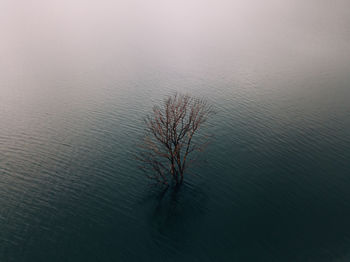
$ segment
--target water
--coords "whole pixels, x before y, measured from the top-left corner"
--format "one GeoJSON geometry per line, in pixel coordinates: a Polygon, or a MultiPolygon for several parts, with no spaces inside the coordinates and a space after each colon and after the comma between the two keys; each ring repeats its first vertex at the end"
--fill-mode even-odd
{"type": "Polygon", "coordinates": [[[0,261],[346,261],[350,260],[350,26],[350,7],[348,1],[272,1],[221,1],[151,1],[147,4],[136,1],[114,3],[106,1],[34,1],[26,3],[2,1],[0,55],[0,261]],[[143,132],[142,119],[154,105],[175,91],[185,92],[201,97],[206,97],[218,112],[208,123],[207,130],[215,134],[215,139],[202,156],[206,161],[194,168],[179,191],[165,191],[151,186],[137,168],[131,154],[143,132]]]}

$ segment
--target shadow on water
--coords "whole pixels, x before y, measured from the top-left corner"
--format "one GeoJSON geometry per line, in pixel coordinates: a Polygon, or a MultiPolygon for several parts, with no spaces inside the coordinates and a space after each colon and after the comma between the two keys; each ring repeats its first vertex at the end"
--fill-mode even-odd
{"type": "Polygon", "coordinates": [[[177,187],[159,188],[152,188],[139,203],[143,206],[147,207],[147,222],[150,226],[154,241],[156,241],[163,237],[173,240],[179,240],[179,238],[186,239],[186,234],[190,231],[192,226],[195,226],[196,219],[206,214],[207,208],[208,197],[204,190],[197,185],[195,186],[190,183],[186,182],[182,185],[177,187]]]}

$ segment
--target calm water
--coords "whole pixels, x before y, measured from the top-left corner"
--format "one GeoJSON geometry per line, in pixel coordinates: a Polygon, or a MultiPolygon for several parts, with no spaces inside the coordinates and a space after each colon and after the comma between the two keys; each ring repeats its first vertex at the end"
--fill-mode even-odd
{"type": "Polygon", "coordinates": [[[3,0],[1,4],[0,81],[0,261],[287,261],[350,261],[350,6],[348,1],[311,0],[259,1],[167,1],[150,0],[147,4],[140,1],[39,1],[24,2],[3,0]],[[154,105],[176,90],[205,97],[214,105],[218,114],[207,124],[208,131],[215,133],[215,139],[203,156],[206,163],[193,169],[194,175],[188,175],[185,185],[178,191],[164,192],[151,186],[145,177],[138,171],[131,155],[138,140],[143,132],[142,119],[154,105]]]}

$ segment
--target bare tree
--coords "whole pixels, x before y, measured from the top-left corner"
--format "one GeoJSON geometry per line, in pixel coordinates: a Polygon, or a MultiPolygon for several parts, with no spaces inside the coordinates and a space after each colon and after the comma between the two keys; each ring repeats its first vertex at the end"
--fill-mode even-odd
{"type": "Polygon", "coordinates": [[[177,93],[166,98],[161,106],[153,106],[153,112],[145,118],[146,130],[146,134],[138,152],[136,157],[140,163],[140,167],[146,174],[148,178],[153,179],[162,184],[168,185],[172,182],[179,186],[183,181],[185,172],[190,165],[196,159],[192,157],[194,151],[202,151],[208,142],[208,135],[201,134],[197,134],[201,126],[206,122],[208,118],[213,112],[212,108],[205,100],[177,93]]]}

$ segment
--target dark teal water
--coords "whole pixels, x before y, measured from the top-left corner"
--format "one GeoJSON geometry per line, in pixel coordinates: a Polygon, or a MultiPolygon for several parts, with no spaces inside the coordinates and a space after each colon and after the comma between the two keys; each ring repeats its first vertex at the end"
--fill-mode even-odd
{"type": "Polygon", "coordinates": [[[29,5],[4,1],[3,40],[0,46],[1,61],[0,80],[0,261],[273,261],[350,261],[350,5],[345,1],[312,1],[308,4],[298,1],[286,1],[282,4],[269,0],[262,6],[256,1],[218,4],[208,1],[201,4],[195,1],[173,3],[152,1],[147,5],[138,2],[133,6],[104,2],[75,3],[38,1],[29,5]],[[181,189],[164,191],[151,185],[137,168],[132,156],[135,145],[143,134],[143,118],[164,96],[179,91],[207,98],[218,112],[208,123],[207,130],[216,136],[202,157],[206,161],[192,169],[181,189]]]}

